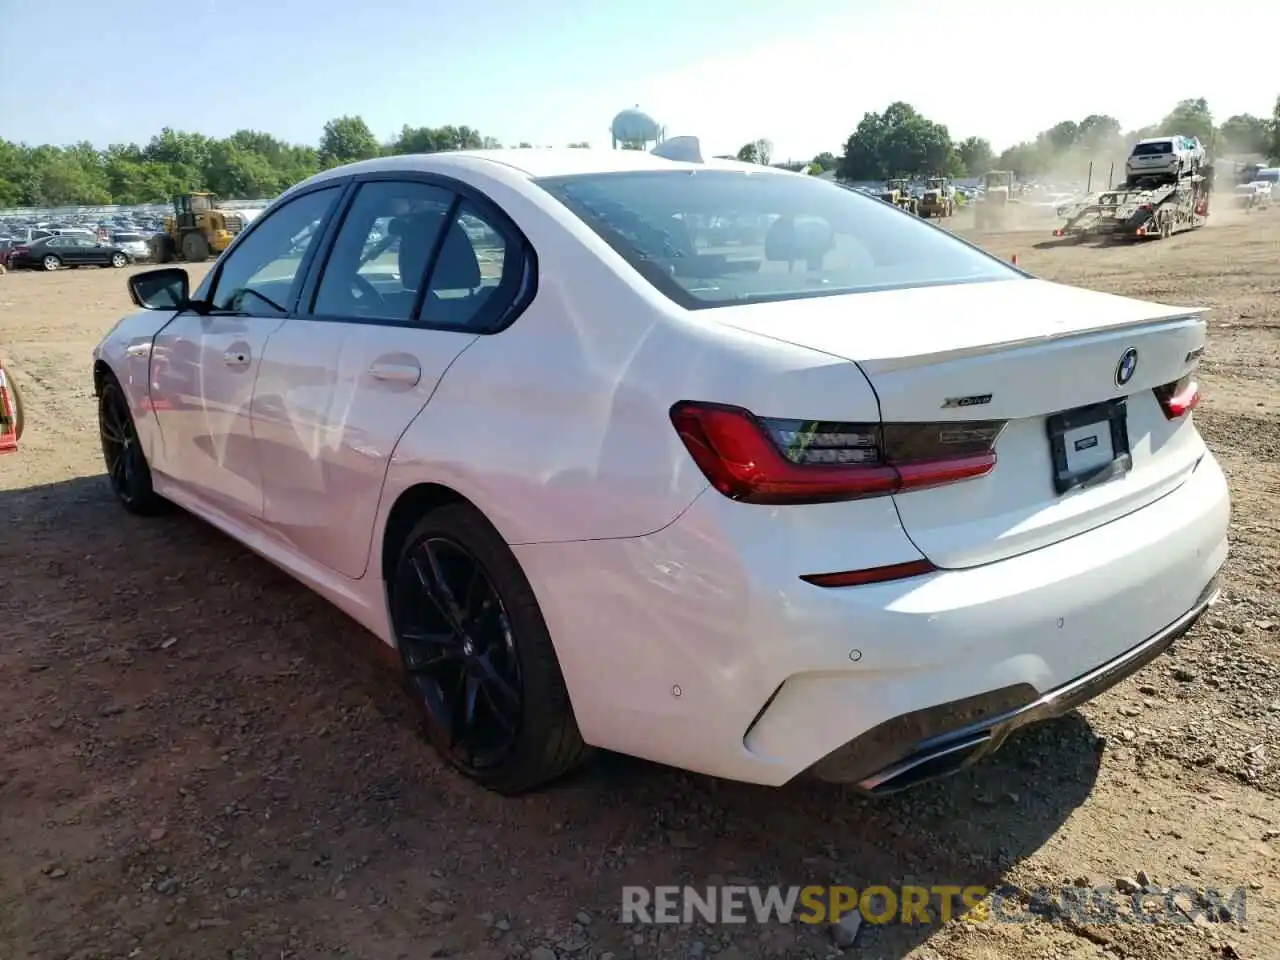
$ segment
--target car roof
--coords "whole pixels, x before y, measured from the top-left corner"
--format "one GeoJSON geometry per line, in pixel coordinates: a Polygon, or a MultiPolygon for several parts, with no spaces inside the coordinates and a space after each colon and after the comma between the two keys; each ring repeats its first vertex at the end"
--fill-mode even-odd
{"type": "Polygon", "coordinates": [[[1161,136],[1142,139],[1137,143],[1141,144],[1167,142],[1180,140],[1185,138],[1178,136],[1161,136]]]}
{"type": "Polygon", "coordinates": [[[417,172],[457,175],[481,165],[493,164],[533,179],[570,175],[671,170],[693,171],[711,169],[764,172],[787,175],[787,171],[765,166],[715,158],[696,163],[668,159],[640,150],[589,148],[509,148],[492,150],[454,151],[426,154],[406,154],[361,161],[322,172],[304,183],[311,184],[337,177],[374,173],[417,172]]]}

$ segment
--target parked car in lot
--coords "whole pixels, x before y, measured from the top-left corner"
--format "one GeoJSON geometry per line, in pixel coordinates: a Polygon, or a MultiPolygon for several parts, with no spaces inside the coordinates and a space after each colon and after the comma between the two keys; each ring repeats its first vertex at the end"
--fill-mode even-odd
{"type": "Polygon", "coordinates": [[[142,234],[135,232],[123,232],[118,231],[111,234],[111,244],[121,249],[135,262],[146,261],[149,257],[149,246],[147,240],[142,234]]]}
{"type": "Polygon", "coordinates": [[[92,266],[109,266],[119,268],[128,265],[132,259],[128,252],[117,245],[100,243],[92,239],[75,235],[51,236],[25,245],[14,246],[9,255],[9,266],[15,269],[30,268],[51,271],[69,267],[92,266]]]}
{"type": "Polygon", "coordinates": [[[393,156],[326,171],[286,192],[239,236],[192,292],[184,269],[147,270],[128,281],[139,311],[123,318],[94,351],[93,376],[109,483],[125,510],[148,515],[170,501],[224,530],[320,593],[397,650],[431,741],[463,773],[502,793],[534,788],[579,764],[590,744],[718,776],[777,786],[805,773],[883,793],[953,771],[992,751],[1019,725],[1068,711],[1149,662],[1186,631],[1212,601],[1227,548],[1228,486],[1192,421],[1205,324],[1200,308],[1167,306],[1043,282],[888,204],[812,177],[700,156],[678,161],[636,151],[538,150],[393,156]],[[768,225],[752,243],[711,247],[701,231],[743,219],[768,225]]]}

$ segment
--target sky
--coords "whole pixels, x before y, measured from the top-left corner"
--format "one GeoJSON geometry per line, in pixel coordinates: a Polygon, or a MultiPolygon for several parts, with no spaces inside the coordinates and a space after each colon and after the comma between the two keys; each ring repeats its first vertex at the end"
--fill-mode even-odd
{"type": "Polygon", "coordinates": [[[1129,130],[1157,121],[1181,98],[1205,97],[1219,120],[1240,112],[1269,115],[1280,88],[1272,29],[1245,29],[1268,5],[1257,0],[1163,0],[1144,18],[1114,0],[1075,0],[1069,4],[978,0],[946,6],[914,0],[847,0],[828,4],[782,0],[138,0],[49,4],[0,0],[0,65],[8,81],[0,93],[0,138],[31,143],[145,142],[164,125],[221,137],[243,128],[262,130],[293,142],[317,143],[326,119],[345,114],[361,114],[381,141],[391,139],[403,126],[469,125],[506,143],[609,145],[609,121],[619,110],[639,105],[674,135],[695,135],[713,153],[729,153],[756,137],[773,141],[775,160],[808,159],[824,149],[837,153],[864,113],[904,99],[955,137],[984,136],[999,150],[1063,120],[1106,112],[1129,130]],[[38,75],[38,86],[14,79],[38,75]]]}

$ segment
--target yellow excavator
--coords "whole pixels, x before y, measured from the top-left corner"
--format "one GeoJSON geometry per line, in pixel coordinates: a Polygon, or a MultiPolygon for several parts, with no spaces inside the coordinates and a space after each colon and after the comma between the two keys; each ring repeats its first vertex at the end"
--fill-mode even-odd
{"type": "Polygon", "coordinates": [[[212,193],[190,193],[173,198],[174,215],[166,218],[164,231],[149,240],[150,258],[153,262],[168,263],[173,261],[202,262],[222,252],[243,229],[246,221],[242,214],[216,208],[217,199],[212,193]]]}

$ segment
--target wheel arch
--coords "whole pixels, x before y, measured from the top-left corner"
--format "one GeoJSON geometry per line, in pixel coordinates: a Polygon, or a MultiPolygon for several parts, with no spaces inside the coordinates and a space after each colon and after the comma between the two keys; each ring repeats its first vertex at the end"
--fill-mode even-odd
{"type": "Polygon", "coordinates": [[[100,357],[94,359],[93,368],[93,395],[97,397],[101,396],[101,391],[108,377],[117,378],[115,373],[107,362],[100,357]]]}
{"type": "Polygon", "coordinates": [[[399,493],[389,512],[381,534],[380,553],[381,567],[380,576],[384,584],[384,591],[388,589],[397,559],[405,541],[418,521],[426,512],[451,503],[466,503],[484,515],[483,511],[472,501],[453,488],[443,484],[432,482],[422,482],[410,486],[399,493]]]}

